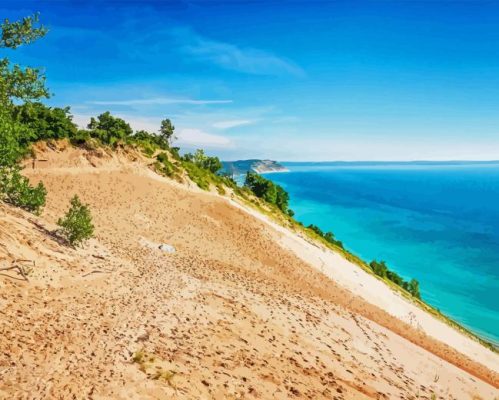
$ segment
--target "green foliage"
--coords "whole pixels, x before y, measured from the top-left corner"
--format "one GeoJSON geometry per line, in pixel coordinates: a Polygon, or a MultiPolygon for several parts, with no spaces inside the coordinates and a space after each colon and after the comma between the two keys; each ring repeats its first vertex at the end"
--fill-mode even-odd
{"type": "Polygon", "coordinates": [[[164,142],[167,147],[170,145],[172,140],[175,139],[174,132],[175,128],[170,120],[171,119],[165,119],[161,121],[160,132],[159,138],[164,142]]]}
{"type": "Polygon", "coordinates": [[[77,246],[93,236],[94,228],[90,211],[87,205],[81,203],[80,200],[76,194],[71,200],[71,205],[68,211],[63,218],[60,218],[57,223],[61,228],[61,233],[72,246],[77,246]]]}
{"type": "Polygon", "coordinates": [[[11,22],[7,19],[5,19],[1,26],[0,48],[8,48],[15,49],[24,44],[29,44],[44,36],[48,31],[44,26],[39,24],[39,14],[37,13],[32,16],[25,17],[19,21],[11,22]]]}
{"type": "Polygon", "coordinates": [[[72,117],[69,112],[69,107],[64,108],[48,107],[38,102],[36,103],[27,103],[18,106],[14,106],[13,113],[13,117],[21,124],[29,128],[29,132],[27,136],[21,138],[20,145],[25,146],[31,142],[35,142],[40,140],[59,139],[76,136],[78,130],[76,125],[72,121],[72,117]]]}
{"type": "Polygon", "coordinates": [[[47,192],[42,182],[34,187],[30,185],[28,178],[21,175],[19,166],[15,165],[11,167],[5,167],[0,169],[0,196],[2,200],[13,205],[34,213],[39,214],[44,206],[46,201],[46,196],[47,192]]]}
{"type": "Polygon", "coordinates": [[[414,278],[409,281],[407,290],[415,297],[419,299],[421,298],[419,286],[419,282],[415,279],[414,278]]]}
{"type": "Polygon", "coordinates": [[[330,231],[325,233],[317,226],[316,225],[310,224],[307,228],[311,230],[324,239],[328,242],[332,244],[341,248],[343,248],[343,243],[335,238],[334,234],[330,231]]]}
{"type": "Polygon", "coordinates": [[[29,129],[13,119],[10,113],[5,110],[0,110],[0,168],[14,165],[17,160],[26,152],[26,149],[20,145],[21,139],[29,135],[29,129]]]}
{"type": "MultiPolygon", "coordinates": [[[[45,79],[37,69],[27,67],[23,69],[18,65],[11,66],[10,61],[4,57],[0,62],[0,168],[13,165],[27,151],[22,144],[23,138],[29,137],[30,133],[29,128],[15,120],[12,114],[14,105],[14,101],[39,99],[48,96],[48,92],[44,85],[45,79]]],[[[0,48],[7,48],[14,49],[23,44],[28,44],[47,33],[44,27],[38,25],[38,14],[16,22],[4,21],[0,26],[0,48]]]]}
{"type": "Polygon", "coordinates": [[[222,168],[222,164],[218,157],[211,157],[206,155],[202,149],[198,149],[194,154],[188,153],[184,154],[183,160],[190,162],[194,164],[198,167],[209,171],[214,174],[215,174],[222,168]]]}
{"type": "Polygon", "coordinates": [[[379,261],[373,260],[369,265],[373,272],[380,277],[388,279],[409,292],[413,296],[419,299],[421,298],[420,293],[419,287],[419,283],[416,279],[411,279],[411,281],[407,282],[399,275],[396,272],[389,270],[384,261],[379,261]]]}
{"type": "Polygon", "coordinates": [[[248,171],[245,181],[245,186],[251,189],[252,192],[258,197],[262,198],[267,202],[275,205],[282,211],[286,213],[288,212],[289,195],[281,186],[275,184],[271,181],[254,172],[248,171]]]}
{"type": "Polygon", "coordinates": [[[213,180],[212,174],[208,171],[200,167],[194,163],[187,161],[182,161],[182,165],[186,171],[190,179],[199,186],[202,190],[209,190],[211,181],[213,180]]]}
{"type": "Polygon", "coordinates": [[[132,135],[133,131],[129,124],[122,119],[111,115],[109,111],[99,115],[96,119],[92,117],[88,127],[90,136],[99,140],[105,144],[114,145],[120,142],[124,142],[132,135]]]}
{"type": "Polygon", "coordinates": [[[157,166],[156,164],[157,169],[165,175],[171,177],[177,172],[177,169],[175,165],[171,162],[170,162],[168,157],[166,153],[162,152],[163,153],[159,153],[156,157],[157,161],[157,166]]]}
{"type": "Polygon", "coordinates": [[[136,131],[135,134],[128,139],[130,143],[138,144],[143,150],[146,155],[152,156],[157,149],[168,150],[169,148],[168,143],[159,136],[155,134],[148,132],[144,130],[136,131]]]}
{"type": "MultiPolygon", "coordinates": [[[[48,91],[45,87],[45,78],[39,69],[29,67],[23,68],[16,64],[12,66],[7,58],[0,59],[0,108],[4,110],[11,107],[15,99],[24,101],[49,97],[48,91]]],[[[38,14],[24,18],[20,21],[12,22],[6,19],[0,26],[0,48],[6,48],[15,49],[21,45],[25,44],[29,44],[46,34],[47,30],[42,26],[38,24],[38,14]]]]}
{"type": "Polygon", "coordinates": [[[181,159],[180,152],[179,154],[180,148],[178,147],[170,147],[169,151],[174,159],[180,161],[181,159]]]}

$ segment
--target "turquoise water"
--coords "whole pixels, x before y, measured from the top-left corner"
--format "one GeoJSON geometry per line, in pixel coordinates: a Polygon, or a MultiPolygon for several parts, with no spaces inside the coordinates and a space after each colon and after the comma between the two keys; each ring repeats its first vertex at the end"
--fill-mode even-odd
{"type": "Polygon", "coordinates": [[[266,177],[283,186],[291,195],[290,207],[295,211],[295,218],[305,224],[313,223],[325,230],[332,230],[346,248],[366,260],[385,260],[391,268],[407,279],[415,278],[420,281],[422,298],[449,316],[488,340],[499,344],[499,163],[459,164],[346,163],[284,163],[290,173],[267,174],[266,177]]]}

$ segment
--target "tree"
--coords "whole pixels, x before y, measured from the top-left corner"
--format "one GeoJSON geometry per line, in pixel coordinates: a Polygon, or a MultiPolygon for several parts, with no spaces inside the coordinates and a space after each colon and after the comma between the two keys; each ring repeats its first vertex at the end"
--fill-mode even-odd
{"type": "MultiPolygon", "coordinates": [[[[207,156],[202,149],[198,149],[194,154],[188,153],[184,154],[183,160],[189,162],[193,163],[200,168],[205,169],[215,174],[222,168],[222,164],[219,158],[215,157],[207,156]]],[[[176,149],[175,147],[171,149],[176,149]]]]}
{"type": "MultiPolygon", "coordinates": [[[[42,182],[34,187],[30,185],[29,180],[21,175],[20,168],[15,163],[27,151],[22,139],[30,136],[30,128],[16,120],[13,115],[14,102],[30,101],[50,97],[45,85],[45,78],[38,69],[29,67],[23,68],[16,64],[12,66],[8,58],[2,58],[0,62],[0,199],[35,213],[39,213],[45,204],[46,190],[42,182]]],[[[0,26],[0,48],[10,49],[14,50],[21,45],[29,44],[46,34],[47,30],[38,23],[38,14],[26,17],[20,21],[12,22],[6,19],[0,26]]]]}
{"type": "Polygon", "coordinates": [[[113,145],[120,141],[125,140],[133,134],[133,131],[129,124],[122,119],[111,115],[109,111],[99,115],[96,119],[92,117],[88,126],[89,131],[90,129],[90,135],[98,139],[103,143],[113,145]]]}
{"type": "Polygon", "coordinates": [[[203,167],[208,170],[215,174],[222,168],[222,164],[218,157],[207,157],[205,160],[204,165],[203,167]]]}
{"type": "Polygon", "coordinates": [[[281,186],[277,185],[276,186],[277,193],[276,198],[276,204],[278,208],[285,212],[287,212],[289,203],[289,195],[281,186]]]}
{"type": "MultiPolygon", "coordinates": [[[[23,68],[17,64],[11,66],[8,58],[4,58],[0,60],[0,105],[3,111],[12,106],[15,99],[25,101],[49,97],[49,93],[45,86],[45,78],[39,69],[29,67],[23,68]]],[[[0,26],[1,31],[0,38],[0,48],[15,49],[24,44],[29,44],[44,36],[48,32],[44,26],[39,24],[38,14],[23,18],[21,21],[11,22],[6,18],[0,26]]]]}
{"type": "Polygon", "coordinates": [[[87,205],[82,203],[76,194],[70,201],[71,206],[63,218],[60,218],[57,223],[61,228],[61,233],[72,246],[77,246],[93,236],[94,228],[90,211],[87,205]]]}
{"type": "Polygon", "coordinates": [[[13,110],[13,116],[18,122],[29,128],[27,136],[19,138],[22,146],[40,140],[55,139],[59,139],[67,137],[74,137],[78,131],[77,127],[72,121],[72,117],[69,113],[69,107],[64,108],[50,107],[44,105],[41,103],[38,102],[34,103],[26,103],[22,105],[15,106],[13,110]]]}
{"type": "Polygon", "coordinates": [[[165,119],[161,121],[160,134],[160,138],[164,141],[166,145],[171,145],[171,141],[177,138],[174,136],[174,132],[175,128],[170,119],[165,119]]]}
{"type": "MultiPolygon", "coordinates": [[[[34,100],[48,97],[49,93],[45,86],[45,78],[38,69],[29,67],[23,68],[16,64],[12,66],[8,58],[2,58],[0,62],[0,167],[4,173],[9,173],[4,167],[12,166],[25,151],[20,143],[21,138],[29,135],[28,129],[13,118],[12,111],[15,102],[34,100]]],[[[38,14],[24,18],[20,21],[12,22],[6,19],[0,26],[0,48],[15,49],[24,44],[29,44],[46,34],[47,30],[43,26],[38,24],[38,14]]]]}
{"type": "Polygon", "coordinates": [[[419,286],[419,282],[415,279],[411,279],[408,284],[408,291],[415,297],[419,299],[421,298],[419,286]]]}
{"type": "Polygon", "coordinates": [[[256,196],[262,198],[269,203],[276,205],[281,211],[286,212],[288,211],[289,194],[280,186],[275,184],[271,181],[252,171],[248,171],[245,180],[245,186],[251,189],[256,196]]]}
{"type": "Polygon", "coordinates": [[[379,276],[384,278],[387,277],[387,271],[388,269],[385,262],[384,261],[378,262],[374,260],[369,265],[375,274],[379,276]]]}
{"type": "Polygon", "coordinates": [[[44,26],[39,24],[39,14],[37,13],[32,16],[24,17],[21,21],[11,22],[6,18],[1,26],[2,30],[0,40],[0,47],[15,49],[24,44],[29,44],[44,36],[49,31],[44,26]]]}

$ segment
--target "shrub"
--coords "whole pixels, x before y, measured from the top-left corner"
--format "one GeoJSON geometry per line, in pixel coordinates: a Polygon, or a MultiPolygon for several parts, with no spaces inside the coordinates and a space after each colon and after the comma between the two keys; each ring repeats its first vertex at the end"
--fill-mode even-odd
{"type": "Polygon", "coordinates": [[[98,139],[104,144],[115,145],[119,142],[125,140],[131,136],[133,132],[129,124],[122,119],[111,115],[110,112],[105,112],[97,117],[97,119],[92,117],[88,126],[89,131],[91,136],[98,139]]]}
{"type": "Polygon", "coordinates": [[[160,153],[156,156],[157,162],[156,166],[159,171],[169,177],[173,176],[176,171],[176,168],[173,163],[170,162],[166,153],[160,153]]]}
{"type": "Polygon", "coordinates": [[[248,171],[244,185],[250,189],[258,197],[262,198],[269,203],[277,206],[283,212],[287,213],[288,209],[289,195],[281,186],[275,184],[271,181],[254,172],[248,171]]]}
{"type": "Polygon", "coordinates": [[[202,149],[198,149],[194,154],[188,153],[184,154],[183,160],[194,164],[198,167],[209,171],[214,174],[215,174],[222,168],[222,164],[218,157],[211,157],[206,155],[202,149]]]}
{"type": "Polygon", "coordinates": [[[57,223],[61,228],[61,233],[72,246],[77,246],[93,236],[94,228],[90,211],[87,205],[81,203],[80,200],[76,194],[70,201],[71,206],[63,218],[60,218],[57,223]]]}
{"type": "Polygon", "coordinates": [[[40,213],[45,204],[47,191],[42,182],[38,183],[38,185],[34,187],[30,185],[28,178],[21,175],[20,171],[20,167],[16,165],[12,167],[5,167],[0,169],[0,197],[6,202],[36,214],[40,213]]]}
{"type": "Polygon", "coordinates": [[[20,145],[21,138],[26,135],[27,135],[28,129],[24,126],[12,119],[11,115],[5,110],[0,110],[0,168],[13,166],[17,160],[26,153],[26,149],[20,145]]]}
{"type": "Polygon", "coordinates": [[[421,297],[419,287],[419,283],[416,279],[412,279],[408,282],[395,272],[390,270],[386,265],[384,261],[379,262],[373,259],[369,265],[375,274],[383,278],[386,278],[398,285],[407,291],[413,296],[421,300],[421,297]]]}
{"type": "Polygon", "coordinates": [[[77,127],[72,121],[72,117],[69,112],[69,107],[64,108],[50,107],[46,106],[38,102],[36,103],[27,103],[15,106],[13,110],[13,115],[15,120],[29,128],[29,134],[21,137],[21,145],[25,146],[32,142],[51,139],[61,139],[67,137],[74,137],[77,133],[77,127]]]}
{"type": "Polygon", "coordinates": [[[205,190],[209,190],[210,186],[211,178],[209,171],[203,169],[191,162],[184,161],[182,164],[188,175],[191,180],[198,185],[201,189],[205,190]]]}
{"type": "MultiPolygon", "coordinates": [[[[310,224],[307,228],[311,230],[324,239],[328,242],[332,244],[341,248],[343,248],[343,243],[335,238],[334,234],[330,231],[325,233],[317,226],[312,224],[310,224]]],[[[293,214],[294,216],[294,212],[290,210],[293,214]]]]}

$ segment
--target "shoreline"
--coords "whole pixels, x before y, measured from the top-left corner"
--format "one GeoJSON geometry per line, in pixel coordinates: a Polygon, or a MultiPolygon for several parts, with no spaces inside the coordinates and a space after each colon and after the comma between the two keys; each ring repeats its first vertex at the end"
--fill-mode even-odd
{"type": "Polygon", "coordinates": [[[369,303],[378,307],[394,317],[435,339],[449,346],[473,360],[483,365],[496,373],[499,373],[499,356],[476,339],[464,334],[404,297],[384,282],[363,270],[360,266],[346,259],[343,255],[324,246],[312,242],[308,239],[273,221],[269,217],[258,211],[235,201],[229,200],[231,204],[243,210],[263,222],[269,225],[281,235],[280,245],[285,248],[332,280],[369,303]]]}
{"type": "Polygon", "coordinates": [[[254,171],[261,175],[271,174],[280,173],[287,173],[291,171],[288,169],[282,169],[284,170],[270,171],[266,171],[264,172],[254,171]]]}

